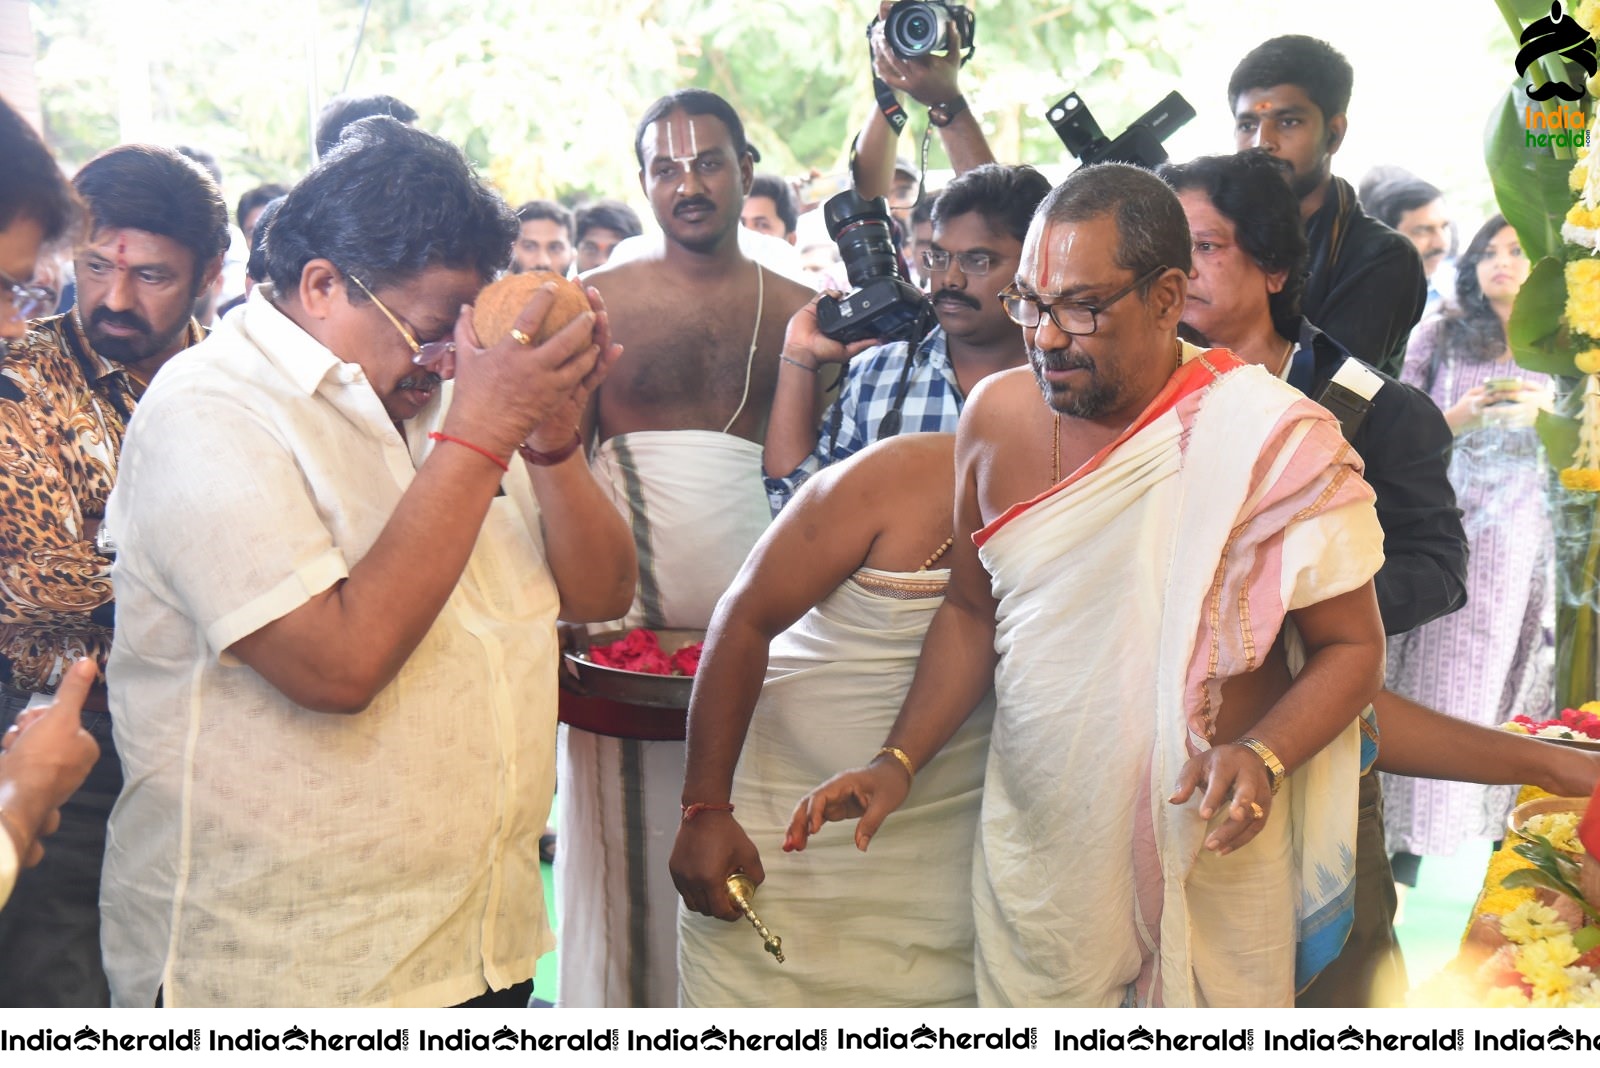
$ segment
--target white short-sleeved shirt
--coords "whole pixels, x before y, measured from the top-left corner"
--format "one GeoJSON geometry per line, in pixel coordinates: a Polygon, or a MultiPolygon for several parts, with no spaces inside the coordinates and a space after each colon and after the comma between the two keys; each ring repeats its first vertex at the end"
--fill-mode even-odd
{"type": "Polygon", "coordinates": [[[115,1005],[150,1006],[160,989],[165,1005],[444,1006],[527,979],[553,942],[545,916],[537,848],[552,798],[559,598],[544,557],[537,502],[521,463],[506,477],[455,592],[399,674],[360,715],[323,714],[300,707],[223,650],[343,579],[377,541],[432,443],[449,390],[399,435],[358,365],[342,362],[276,309],[259,289],[204,342],[172,359],[144,397],[129,432],[106,524],[116,543],[117,636],[108,665],[115,734],[126,782],[111,818],[101,897],[104,953],[115,1005]]]}

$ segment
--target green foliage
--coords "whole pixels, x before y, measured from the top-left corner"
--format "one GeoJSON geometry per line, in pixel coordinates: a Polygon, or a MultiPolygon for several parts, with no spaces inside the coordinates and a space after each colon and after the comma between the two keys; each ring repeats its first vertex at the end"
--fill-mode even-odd
{"type": "MultiPolygon", "coordinates": [[[[876,0],[593,0],[585,4],[485,4],[475,0],[374,0],[351,80],[351,91],[393,93],[419,109],[422,124],[461,145],[511,199],[605,193],[639,199],[631,140],[637,118],[655,97],[688,84],[711,88],[735,104],[763,155],[762,169],[788,173],[842,170],[851,138],[872,107],[865,31],[876,0]]],[[[143,49],[149,58],[154,139],[199,144],[218,155],[233,194],[260,180],[291,180],[308,165],[308,41],[302,10],[315,10],[317,106],[338,91],[351,55],[361,0],[305,0],[304,5],[238,0],[223,10],[206,0],[34,0],[47,130],[65,159],[77,163],[118,141],[119,71],[143,49]]],[[[1066,156],[1042,115],[1046,105],[1075,87],[1084,93],[1107,131],[1116,132],[1177,84],[1176,65],[1161,41],[1181,38],[1190,15],[1174,0],[979,0],[976,56],[961,81],[1000,158],[1050,163],[1066,156]]],[[[914,106],[901,153],[914,156],[924,121],[914,106]]],[[[945,165],[934,137],[929,166],[945,165]]]]}
{"type": "Polygon", "coordinates": [[[1550,465],[1558,470],[1572,465],[1579,442],[1580,424],[1578,419],[1542,410],[1538,414],[1535,426],[1550,465]]]}
{"type": "Polygon", "coordinates": [[[1529,100],[1518,84],[1509,88],[1500,106],[1491,115],[1486,133],[1485,155],[1500,210],[1515,229],[1525,251],[1530,258],[1560,257],[1562,249],[1561,222],[1573,198],[1567,184],[1573,161],[1556,157],[1550,149],[1526,146],[1525,111],[1530,105],[1537,111],[1541,106],[1529,100]]]}
{"type": "Polygon", "coordinates": [[[1579,887],[1579,861],[1555,847],[1546,837],[1525,832],[1518,832],[1527,840],[1513,846],[1513,853],[1535,865],[1530,869],[1521,869],[1510,873],[1502,879],[1502,885],[1507,888],[1534,887],[1552,890],[1573,900],[1592,921],[1600,922],[1600,909],[1586,901],[1579,887]]]}
{"type": "Polygon", "coordinates": [[[1523,368],[1554,375],[1574,376],[1578,374],[1575,364],[1575,344],[1562,320],[1567,296],[1563,261],[1546,257],[1535,264],[1517,296],[1508,325],[1507,334],[1515,361],[1523,368]]]}

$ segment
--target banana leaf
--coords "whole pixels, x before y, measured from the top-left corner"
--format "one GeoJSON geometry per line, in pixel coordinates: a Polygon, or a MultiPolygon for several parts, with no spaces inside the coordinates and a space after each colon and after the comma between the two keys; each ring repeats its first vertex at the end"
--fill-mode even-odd
{"type": "Polygon", "coordinates": [[[1549,464],[1558,471],[1572,465],[1579,443],[1580,423],[1578,419],[1542,410],[1538,415],[1535,427],[1545,451],[1549,464]]]}
{"type": "Polygon", "coordinates": [[[1559,228],[1574,199],[1567,185],[1573,161],[1554,157],[1550,148],[1526,145],[1525,109],[1530,106],[1538,108],[1517,85],[1511,88],[1490,116],[1485,136],[1485,158],[1499,207],[1516,232],[1526,255],[1536,260],[1559,257],[1563,248],[1559,228]]]}
{"type": "Polygon", "coordinates": [[[1578,374],[1575,364],[1577,342],[1562,323],[1567,295],[1563,262],[1555,257],[1547,257],[1538,261],[1517,295],[1508,326],[1508,338],[1515,362],[1525,369],[1555,375],[1574,376],[1578,374]]]}

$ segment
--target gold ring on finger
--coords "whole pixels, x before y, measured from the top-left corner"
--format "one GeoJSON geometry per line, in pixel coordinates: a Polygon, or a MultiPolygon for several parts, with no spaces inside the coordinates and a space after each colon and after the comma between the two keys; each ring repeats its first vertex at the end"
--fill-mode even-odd
{"type": "Polygon", "coordinates": [[[1265,813],[1262,807],[1257,802],[1251,802],[1250,807],[1252,819],[1258,821],[1264,819],[1265,813]]]}
{"type": "Polygon", "coordinates": [[[518,344],[524,346],[531,345],[533,339],[530,335],[513,326],[509,332],[511,338],[518,344]]]}

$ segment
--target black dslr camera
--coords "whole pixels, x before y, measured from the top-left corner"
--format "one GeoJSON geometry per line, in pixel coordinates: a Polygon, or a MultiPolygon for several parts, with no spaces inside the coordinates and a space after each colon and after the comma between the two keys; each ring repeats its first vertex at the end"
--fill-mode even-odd
{"type": "Polygon", "coordinates": [[[1179,128],[1195,117],[1195,111],[1179,93],[1174,91],[1133,123],[1125,132],[1114,140],[1107,138],[1077,93],[1071,93],[1047,109],[1047,118],[1069,152],[1085,166],[1103,162],[1121,162],[1152,170],[1169,159],[1162,142],[1179,128]]]}
{"type": "Polygon", "coordinates": [[[886,198],[864,199],[851,189],[831,197],[823,207],[828,234],[837,244],[853,290],[841,298],[825,296],[818,302],[818,328],[823,335],[844,344],[871,338],[911,339],[924,330],[933,311],[927,297],[904,277],[890,227],[886,198]]]}
{"type": "Polygon", "coordinates": [[[968,7],[939,0],[896,0],[884,21],[884,39],[896,56],[906,59],[949,50],[949,30],[952,24],[958,29],[963,48],[970,49],[974,42],[976,17],[968,7]]]}

